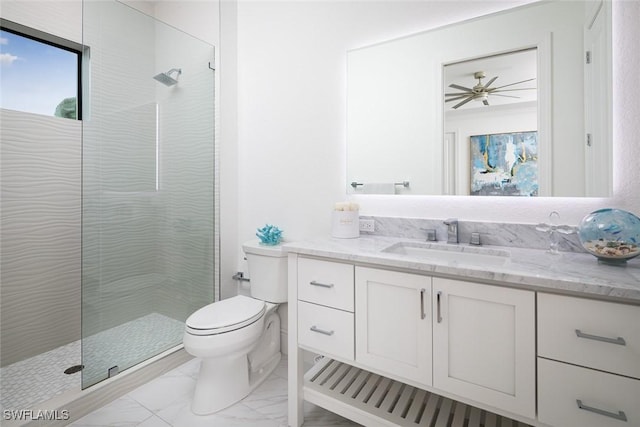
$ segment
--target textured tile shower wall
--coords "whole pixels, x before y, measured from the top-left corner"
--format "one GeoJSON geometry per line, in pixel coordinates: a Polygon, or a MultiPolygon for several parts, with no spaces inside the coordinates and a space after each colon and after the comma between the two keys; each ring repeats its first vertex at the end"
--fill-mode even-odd
{"type": "MultiPolygon", "coordinates": [[[[81,152],[81,122],[4,110],[0,110],[0,187],[0,365],[6,365],[80,339],[80,274],[81,152]]],[[[82,0],[56,1],[58,2],[2,0],[1,17],[78,43],[82,43],[82,0]]]]}
{"type": "Polygon", "coordinates": [[[6,365],[80,339],[80,277],[81,149],[81,123],[76,121],[5,110],[0,110],[1,129],[0,133],[1,207],[0,230],[0,269],[1,365],[6,365]]]}

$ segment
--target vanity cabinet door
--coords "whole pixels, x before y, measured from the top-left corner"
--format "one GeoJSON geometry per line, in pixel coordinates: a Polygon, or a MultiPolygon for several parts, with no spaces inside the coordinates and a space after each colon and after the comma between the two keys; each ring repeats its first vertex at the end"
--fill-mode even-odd
{"type": "Polygon", "coordinates": [[[356,360],[364,365],[420,384],[431,385],[432,349],[431,312],[431,277],[363,267],[356,267],[355,277],[356,331],[356,360]]]}
{"type": "Polygon", "coordinates": [[[446,391],[526,417],[535,418],[535,292],[439,278],[433,278],[433,359],[433,387],[446,391]]]}

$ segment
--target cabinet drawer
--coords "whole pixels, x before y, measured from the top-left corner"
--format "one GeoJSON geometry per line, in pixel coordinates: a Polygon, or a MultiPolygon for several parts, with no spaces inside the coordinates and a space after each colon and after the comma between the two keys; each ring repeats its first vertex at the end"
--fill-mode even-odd
{"type": "Polygon", "coordinates": [[[640,379],[640,306],[636,306],[571,297],[538,293],[538,355],[545,357],[628,376],[640,379]]]}
{"type": "Polygon", "coordinates": [[[354,265],[304,258],[298,258],[298,299],[352,312],[354,311],[354,265]]]}
{"type": "Polygon", "coordinates": [[[541,422],[554,426],[607,427],[640,426],[640,407],[639,403],[640,389],[640,380],[615,375],[554,361],[538,358],[538,417],[541,422]]]}
{"type": "Polygon", "coordinates": [[[301,345],[324,354],[334,355],[349,360],[354,360],[354,317],[353,313],[343,311],[309,303],[298,301],[298,343],[301,345]]]}

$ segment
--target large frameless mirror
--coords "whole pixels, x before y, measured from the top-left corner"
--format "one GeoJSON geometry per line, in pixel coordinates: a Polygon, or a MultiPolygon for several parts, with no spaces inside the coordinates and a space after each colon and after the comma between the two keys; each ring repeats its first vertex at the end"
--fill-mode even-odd
{"type": "Polygon", "coordinates": [[[347,191],[356,194],[479,195],[502,196],[610,196],[612,191],[611,78],[611,4],[603,1],[544,1],[347,52],[347,191]]]}

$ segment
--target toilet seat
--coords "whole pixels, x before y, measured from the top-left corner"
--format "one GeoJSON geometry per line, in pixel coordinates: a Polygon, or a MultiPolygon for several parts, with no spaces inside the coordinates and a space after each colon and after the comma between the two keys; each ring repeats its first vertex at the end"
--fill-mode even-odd
{"type": "Polygon", "coordinates": [[[264,314],[266,310],[265,302],[263,301],[241,295],[216,302],[203,307],[192,314],[186,321],[186,332],[193,335],[215,335],[237,330],[249,325],[260,319],[264,314]]]}

